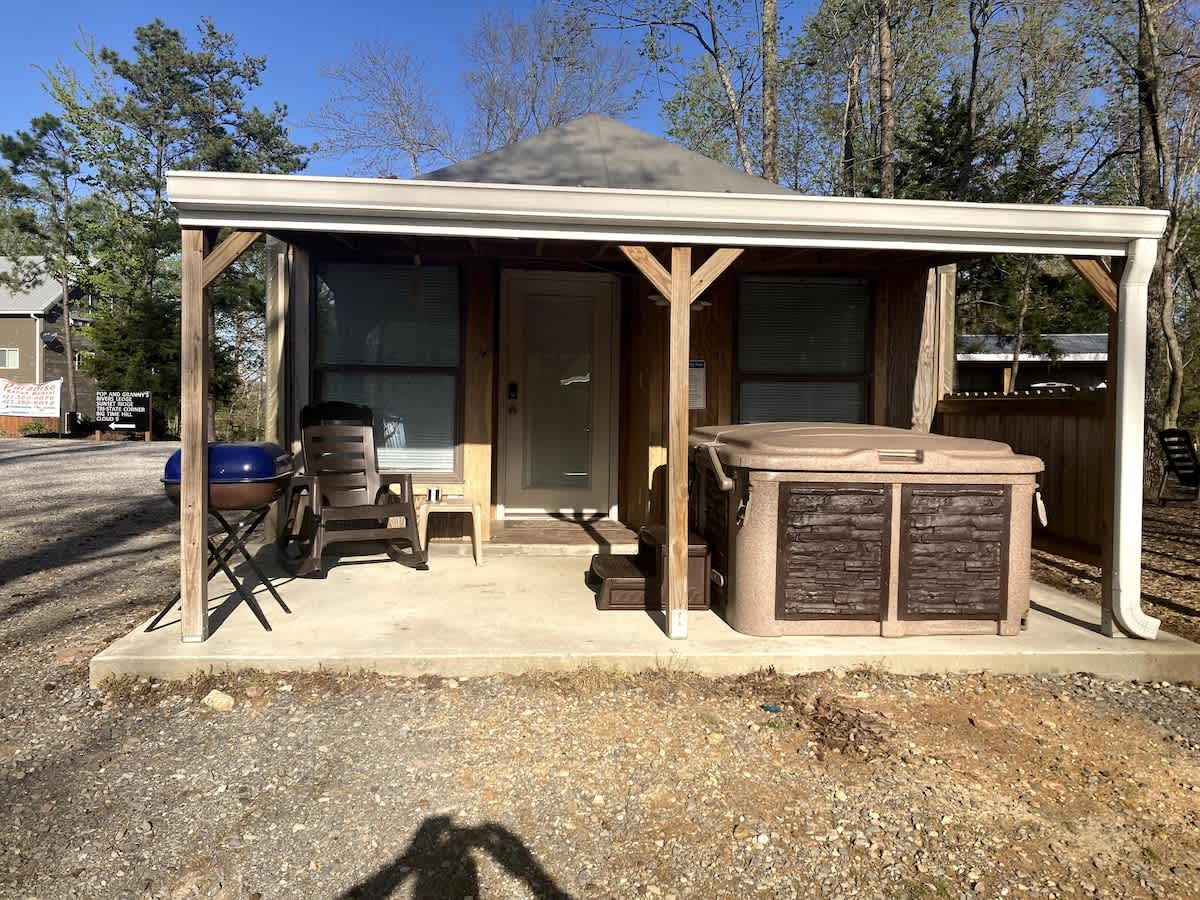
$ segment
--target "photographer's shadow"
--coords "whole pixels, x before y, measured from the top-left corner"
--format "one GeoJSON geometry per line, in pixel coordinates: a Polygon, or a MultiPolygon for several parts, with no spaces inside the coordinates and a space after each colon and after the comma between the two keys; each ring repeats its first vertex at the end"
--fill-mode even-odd
{"type": "Polygon", "coordinates": [[[448,816],[429,817],[422,823],[403,854],[341,895],[342,900],[371,900],[389,897],[411,880],[412,900],[459,900],[482,897],[478,867],[474,855],[478,850],[486,853],[513,876],[523,881],[533,897],[543,900],[570,900],[570,895],[561,889],[519,837],[499,824],[487,823],[474,827],[460,827],[448,816]]]}

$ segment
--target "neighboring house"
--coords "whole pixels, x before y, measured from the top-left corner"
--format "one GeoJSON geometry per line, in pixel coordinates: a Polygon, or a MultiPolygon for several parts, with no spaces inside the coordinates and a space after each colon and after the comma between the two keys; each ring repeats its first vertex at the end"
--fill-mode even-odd
{"type": "Polygon", "coordinates": [[[1084,333],[1080,334],[1046,334],[1042,336],[1054,349],[1050,354],[1035,354],[1023,349],[1019,361],[1016,384],[1011,386],[1013,361],[1013,338],[1006,336],[961,334],[957,341],[957,367],[956,390],[960,392],[996,392],[1021,391],[1046,387],[1074,386],[1085,389],[1104,387],[1107,379],[1108,335],[1103,333],[1084,333]]]}
{"type": "MultiPolygon", "coordinates": [[[[86,342],[77,329],[88,321],[73,311],[73,340],[76,359],[68,362],[63,342],[62,293],[59,283],[46,279],[35,288],[25,291],[16,291],[0,283],[0,376],[19,383],[40,383],[60,378],[65,379],[61,407],[64,414],[69,411],[65,385],[68,364],[74,365],[78,410],[84,417],[91,418],[95,413],[95,383],[79,372],[80,357],[86,350],[86,342]]],[[[12,263],[0,257],[0,272],[9,272],[12,263]]]]}

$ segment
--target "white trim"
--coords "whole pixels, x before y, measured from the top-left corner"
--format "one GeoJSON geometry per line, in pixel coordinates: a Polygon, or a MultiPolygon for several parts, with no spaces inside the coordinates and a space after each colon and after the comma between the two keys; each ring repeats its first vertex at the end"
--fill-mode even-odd
{"type": "Polygon", "coordinates": [[[14,365],[5,364],[0,366],[0,371],[8,371],[15,370],[20,368],[20,347],[0,347],[0,353],[6,354],[11,353],[16,354],[16,364],[14,365]]]}
{"type": "Polygon", "coordinates": [[[230,227],[270,231],[288,230],[639,242],[666,242],[709,245],[896,249],[922,251],[1123,256],[1129,240],[1162,237],[1167,213],[1143,208],[1058,206],[812,197],[794,195],[687,192],[225,173],[170,172],[167,189],[183,227],[230,227]]]}

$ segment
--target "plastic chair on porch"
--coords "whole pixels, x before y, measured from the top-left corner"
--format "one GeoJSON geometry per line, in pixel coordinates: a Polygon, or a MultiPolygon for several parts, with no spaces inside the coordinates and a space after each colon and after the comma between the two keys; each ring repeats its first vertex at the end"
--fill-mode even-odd
{"type": "Polygon", "coordinates": [[[1169,500],[1195,501],[1200,498],[1200,462],[1193,439],[1188,431],[1176,428],[1159,431],[1159,441],[1164,457],[1164,470],[1158,493],[1158,501],[1161,506],[1169,500]],[[1175,492],[1183,496],[1165,496],[1169,481],[1174,481],[1175,492]]]}
{"type": "Polygon", "coordinates": [[[353,542],[401,542],[411,550],[410,558],[421,570],[427,568],[427,558],[417,532],[417,517],[410,473],[381,474],[378,470],[374,442],[374,417],[370,408],[335,400],[304,407],[301,414],[301,437],[304,472],[294,477],[288,501],[288,532],[294,530],[293,520],[301,514],[301,500],[306,495],[311,521],[306,529],[309,542],[296,574],[322,573],[322,553],[329,544],[353,542]],[[403,526],[390,526],[389,518],[403,518],[403,526]]]}

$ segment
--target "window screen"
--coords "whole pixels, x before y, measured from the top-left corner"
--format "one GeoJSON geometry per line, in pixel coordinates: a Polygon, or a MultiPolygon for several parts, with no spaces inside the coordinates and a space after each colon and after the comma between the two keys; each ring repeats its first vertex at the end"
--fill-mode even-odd
{"type": "Polygon", "coordinates": [[[15,348],[0,348],[0,369],[14,369],[19,368],[19,351],[15,348]]]}
{"type": "Polygon", "coordinates": [[[773,276],[745,276],[740,280],[737,324],[738,416],[740,422],[803,421],[863,422],[866,418],[866,393],[869,352],[867,342],[870,303],[869,284],[861,278],[773,276]]]}
{"type": "Polygon", "coordinates": [[[458,272],[456,268],[353,263],[326,263],[317,268],[316,313],[317,394],[321,400],[341,400],[370,406],[374,413],[379,468],[422,473],[449,474],[454,472],[459,429],[462,341],[458,272]]]}

